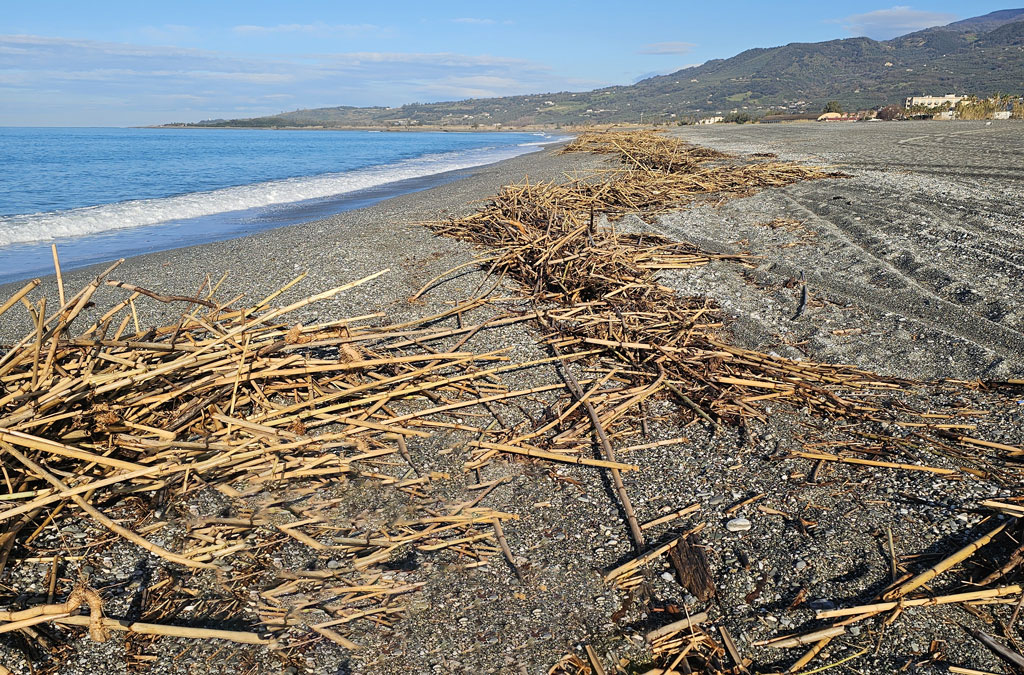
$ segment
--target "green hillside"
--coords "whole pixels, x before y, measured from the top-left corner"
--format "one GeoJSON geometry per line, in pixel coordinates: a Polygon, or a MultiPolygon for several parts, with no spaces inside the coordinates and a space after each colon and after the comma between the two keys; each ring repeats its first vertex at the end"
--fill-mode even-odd
{"type": "Polygon", "coordinates": [[[586,92],[570,92],[372,108],[340,107],[303,110],[271,116],[240,120],[209,120],[198,123],[203,126],[299,127],[308,126],[395,126],[414,125],[475,126],[563,125],[623,122],[667,122],[687,117],[743,111],[754,114],[774,110],[793,112],[820,110],[827,101],[838,100],[848,111],[901,102],[909,95],[964,93],[987,96],[997,93],[1024,93],[1024,9],[1000,11],[883,41],[855,38],[813,43],[795,43],[775,48],[747,50],[733,57],[643,80],[633,85],[612,87],[586,92]]]}

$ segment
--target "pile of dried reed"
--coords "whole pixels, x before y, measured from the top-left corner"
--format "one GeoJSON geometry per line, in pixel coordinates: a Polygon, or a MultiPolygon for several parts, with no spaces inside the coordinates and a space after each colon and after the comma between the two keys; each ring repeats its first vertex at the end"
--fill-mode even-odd
{"type": "MultiPolygon", "coordinates": [[[[825,170],[775,162],[703,168],[697,164],[723,158],[715,152],[701,152],[679,141],[647,132],[584,134],[565,150],[616,153],[628,169],[576,178],[563,184],[511,184],[473,215],[431,225],[439,233],[493,248],[489,268],[518,282],[538,305],[552,307],[538,317],[553,353],[587,358],[593,372],[604,372],[625,391],[599,404],[600,389],[574,392],[578,403],[594,396],[584,416],[549,442],[554,449],[581,443],[589,427],[608,460],[616,456],[609,438],[626,440],[639,434],[645,422],[645,400],[668,396],[699,419],[714,426],[766,419],[765,403],[781,403],[854,422],[843,427],[852,440],[810,444],[790,455],[823,463],[836,462],[950,476],[963,472],[1019,480],[1018,458],[1024,449],[968,436],[977,426],[957,418],[986,411],[917,412],[908,406],[877,405],[878,394],[918,388],[922,383],[886,378],[852,366],[796,361],[733,346],[721,335],[717,309],[710,299],[682,297],[656,282],[657,270],[693,268],[719,259],[744,264],[744,256],[715,254],[656,236],[617,233],[613,224],[597,225],[594,213],[644,212],[683,205],[700,195],[729,195],[806,180],[842,176],[825,170]],[[930,466],[920,460],[925,454],[941,457],[958,468],[930,466]],[[884,432],[893,428],[912,432],[884,432]]],[[[648,547],[620,479],[614,483],[640,557],[608,575],[609,582],[627,589],[642,583],[642,565],[669,554],[681,583],[693,592],[714,593],[704,582],[706,561],[678,556],[681,541],[690,549],[698,528],[654,549],[648,547]]],[[[725,672],[718,655],[728,650],[736,670],[746,666],[724,631],[722,648],[705,633],[690,632],[677,651],[656,650],[656,660],[681,672],[725,672]]],[[[844,626],[885,611],[886,607],[874,607],[821,633],[772,641],[776,647],[818,643],[790,672],[802,669],[844,626]]],[[[589,650],[590,664],[571,654],[553,672],[602,672],[589,650]]],[[[1024,557],[1016,555],[1002,572],[985,580],[988,585],[1019,566],[1024,557]]],[[[1015,587],[983,591],[982,599],[1019,593],[1015,587]]],[[[1021,383],[991,383],[994,403],[1000,399],[999,387],[1021,383]]],[[[889,598],[903,598],[910,588],[898,587],[889,598]]]]}
{"type": "Polygon", "coordinates": [[[614,154],[631,169],[654,170],[669,173],[686,173],[694,171],[699,164],[712,160],[725,159],[730,155],[708,148],[686,144],[658,132],[642,130],[638,131],[624,131],[590,132],[581,134],[563,148],[562,153],[587,152],[599,154],[614,154]]]}
{"type": "MultiPolygon", "coordinates": [[[[628,370],[634,381],[653,386],[648,395],[669,389],[700,416],[735,421],[747,416],[763,416],[756,408],[763,400],[786,399],[829,413],[869,413],[873,408],[843,397],[837,391],[899,388],[899,383],[853,367],[792,361],[730,346],[717,334],[721,325],[715,305],[706,299],[682,297],[655,281],[658,270],[695,268],[716,260],[745,261],[744,256],[707,253],[690,244],[672,242],[654,235],[621,234],[611,225],[598,226],[592,213],[603,203],[605,183],[592,184],[581,181],[563,185],[526,183],[508,186],[476,214],[431,226],[441,234],[497,248],[497,254],[487,261],[491,270],[520,282],[539,303],[554,303],[559,307],[548,312],[544,324],[554,331],[550,343],[561,351],[602,348],[612,367],[628,370]]],[[[652,172],[634,172],[631,179],[643,186],[644,176],[658,176],[652,172]]],[[[745,168],[729,179],[729,184],[743,185],[745,168]]]]}
{"type": "MultiPolygon", "coordinates": [[[[345,625],[360,619],[388,625],[404,611],[399,598],[419,588],[381,576],[382,566],[411,552],[451,551],[468,564],[484,564],[504,546],[499,521],[514,516],[477,506],[478,500],[436,510],[417,500],[433,481],[447,478],[413,467],[407,445],[442,429],[471,428],[449,421],[449,412],[507,397],[495,376],[521,364],[503,365],[502,351],[476,355],[459,347],[482,327],[436,328],[439,321],[482,305],[482,298],[416,322],[372,326],[379,314],[308,326],[288,323],[287,314],[377,278],[382,272],[277,309],[269,304],[301,277],[254,305],[237,310],[214,299],[213,290],[196,297],[166,296],[106,278],[116,264],[54,310],[27,300],[38,281],[32,281],[0,307],[1,314],[23,302],[36,327],[0,358],[0,445],[4,485],[0,566],[47,566],[50,586],[46,603],[0,612],[0,632],[20,631],[47,646],[57,639],[51,624],[88,625],[93,639],[102,640],[112,630],[272,645],[286,651],[308,631],[348,648],[356,647],[344,634],[345,625]],[[84,579],[70,586],[59,582],[63,564],[117,544],[118,540],[153,554],[158,571],[139,608],[140,620],[103,617],[103,597],[84,579]],[[345,517],[350,481],[371,481],[409,494],[405,518],[345,517]],[[34,543],[45,529],[83,521],[109,534],[71,552],[57,550],[41,556],[34,543]],[[143,331],[137,321],[136,303],[147,297],[188,306],[177,323],[143,331]],[[165,512],[202,490],[218,492],[225,503],[216,515],[172,520],[165,512]],[[102,283],[127,289],[127,296],[80,330],[73,330],[102,283]],[[250,624],[253,630],[222,630],[181,624],[191,616],[215,623],[250,624]],[[288,569],[273,560],[288,552],[306,560],[302,567],[288,569]],[[212,599],[192,589],[212,584],[222,590],[212,599]],[[77,615],[84,602],[91,615],[77,615]]],[[[499,325],[525,320],[513,315],[494,321],[499,325]]]]}

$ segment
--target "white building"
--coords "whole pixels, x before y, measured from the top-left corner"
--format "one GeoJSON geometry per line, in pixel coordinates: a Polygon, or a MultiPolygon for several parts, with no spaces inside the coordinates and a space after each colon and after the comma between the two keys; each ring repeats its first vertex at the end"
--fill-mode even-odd
{"type": "Polygon", "coordinates": [[[714,116],[701,119],[696,123],[700,125],[705,125],[719,123],[723,122],[723,116],[714,116]]]}
{"type": "Polygon", "coordinates": [[[905,107],[909,108],[917,106],[922,106],[931,108],[940,107],[948,103],[950,107],[955,107],[957,103],[967,98],[966,96],[957,96],[953,94],[948,94],[944,96],[921,96],[907,97],[905,107]]]}

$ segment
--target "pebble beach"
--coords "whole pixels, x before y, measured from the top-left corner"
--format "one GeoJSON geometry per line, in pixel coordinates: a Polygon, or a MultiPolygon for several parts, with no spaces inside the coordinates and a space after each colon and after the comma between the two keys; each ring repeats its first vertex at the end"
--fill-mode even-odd
{"type": "MultiPolygon", "coordinates": [[[[682,616],[705,613],[731,636],[752,673],[782,672],[806,651],[763,644],[780,636],[815,630],[816,612],[870,602],[891,580],[893,565],[917,572],[976,539],[1006,517],[983,510],[979,502],[1017,496],[1017,474],[939,476],[933,473],[810,461],[793,455],[815,430],[817,442],[840,439],[843,423],[779,404],[759,423],[726,428],[694,419],[667,400],[652,400],[647,435],[654,445],[626,455],[640,470],[622,474],[639,519],[647,524],[696,504],[684,517],[648,530],[654,540],[697,525],[717,593],[702,600],[675,581],[669,562],[655,561],[643,585],[626,593],[607,584],[604,573],[635,557],[612,482],[603,471],[510,458],[471,475],[456,434],[410,443],[411,460],[423,470],[450,475],[431,495],[437,505],[475,499],[474,485],[496,480],[482,504],[516,516],[502,525],[516,568],[497,558],[469,569],[454,557],[421,555],[394,564],[389,579],[421,585],[394,626],[356,620],[347,635],[361,647],[354,651],[320,639],[284,658],[266,648],[164,638],[147,645],[150,673],[517,673],[540,674],[594,652],[608,672],[644,672],[650,661],[648,633],[682,616]]],[[[681,210],[600,221],[624,232],[657,234],[717,253],[751,255],[750,265],[715,260],[703,267],[660,272],[659,283],[681,295],[713,299],[722,309],[723,334],[742,347],[798,361],[849,363],[887,377],[933,382],[1024,379],[1024,251],[1019,244],[1022,173],[1019,123],[969,123],[823,124],[672,129],[673,137],[743,157],[766,153],[843,172],[849,176],[701,200],[681,210]],[[981,169],[968,174],[942,171],[948,152],[981,169]],[[893,149],[908,146],[937,156],[921,163],[893,149]],[[987,151],[1013,158],[994,165],[987,151]]],[[[328,301],[303,308],[288,320],[305,325],[377,313],[381,325],[437,314],[487,288],[494,302],[467,313],[466,320],[482,322],[520,301],[512,279],[494,280],[473,262],[493,252],[434,233],[422,223],[467,215],[510,182],[562,181],[618,166],[613,156],[584,153],[561,154],[553,147],[468,171],[461,179],[324,219],[239,238],[129,258],[109,276],[162,294],[191,296],[207,283],[220,284],[216,297],[254,302],[306,274],[275,301],[283,305],[383,270],[386,274],[328,301]]],[[[822,649],[817,666],[851,657],[859,673],[946,672],[951,664],[1002,673],[1000,661],[963,632],[960,623],[994,631],[978,614],[945,605],[910,608],[889,626],[858,624],[822,649]]],[[[86,564],[94,584],[105,590],[109,615],[129,613],[146,567],[159,563],[122,541],[68,564],[62,575],[72,580],[86,564]]],[[[125,673],[130,641],[119,638],[97,645],[82,632],[72,635],[57,673],[125,673]]],[[[463,346],[478,353],[505,348],[513,364],[547,356],[538,325],[521,323],[480,331],[463,346]]],[[[333,486],[348,512],[398,513],[404,497],[370,481],[333,486]]],[[[1024,402],[1007,401],[976,421],[979,433],[1008,447],[1024,445],[1024,402]]],[[[560,381],[556,368],[547,364],[504,374],[503,385],[523,390],[560,381]]],[[[199,490],[174,507],[180,519],[217,514],[224,507],[219,495],[199,490]]],[[[138,303],[142,328],[175,322],[183,311],[173,303],[138,303]]],[[[0,343],[13,343],[33,328],[25,313],[9,312],[0,322],[0,343]]],[[[973,390],[948,390],[917,401],[968,408],[977,402],[973,390]]],[[[43,592],[45,568],[11,570],[27,597],[43,592]]],[[[25,650],[0,644],[0,663],[15,673],[30,672],[25,650]]],[[[93,525],[45,534],[37,545],[56,547],[62,538],[92,540],[93,525]]],[[[106,264],[63,273],[64,288],[79,289],[106,264]]],[[[124,293],[102,286],[86,322],[124,293]]],[[[51,275],[35,293],[58,305],[56,281],[51,275]]],[[[989,566],[1009,555],[1001,545],[978,556],[989,566]]],[[[939,578],[930,593],[956,592],[962,583],[939,578]]],[[[953,471],[958,463],[944,455],[917,458],[953,471]]],[[[507,409],[512,425],[539,411],[527,405],[521,416],[507,409]]],[[[0,286],[0,298],[12,295],[24,282],[0,286]]],[[[298,570],[318,558],[284,560],[298,570]]],[[[1012,608],[997,607],[993,614],[1004,622],[1012,608]]]]}

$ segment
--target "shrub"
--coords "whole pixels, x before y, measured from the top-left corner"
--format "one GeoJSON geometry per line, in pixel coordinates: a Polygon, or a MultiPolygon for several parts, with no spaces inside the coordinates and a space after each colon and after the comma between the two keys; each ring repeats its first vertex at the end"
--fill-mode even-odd
{"type": "Polygon", "coordinates": [[[740,113],[733,113],[724,117],[723,122],[730,123],[742,124],[753,121],[755,119],[748,113],[742,112],[740,113]]]}
{"type": "Polygon", "coordinates": [[[880,109],[877,114],[878,118],[885,121],[891,121],[901,119],[904,115],[904,110],[898,106],[894,105],[889,105],[880,109]]]}

